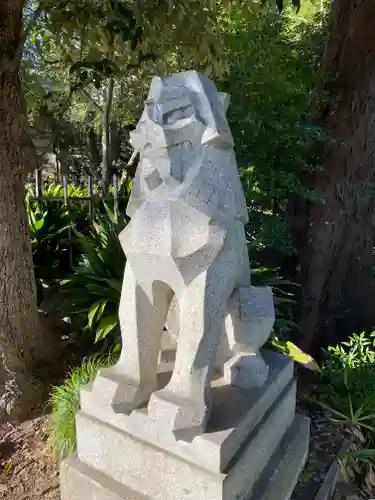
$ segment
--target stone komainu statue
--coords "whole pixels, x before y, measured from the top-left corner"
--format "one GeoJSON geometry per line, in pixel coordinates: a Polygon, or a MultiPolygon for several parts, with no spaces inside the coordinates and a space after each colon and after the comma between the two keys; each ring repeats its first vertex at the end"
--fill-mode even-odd
{"type": "Polygon", "coordinates": [[[226,118],[229,96],[219,92],[208,78],[193,70],[164,78],[154,77],[140,122],[131,137],[132,145],[140,151],[140,160],[127,210],[132,220],[119,237],[127,259],[119,312],[122,336],[122,354],[116,367],[102,371],[101,375],[121,382],[113,395],[112,407],[120,412],[129,412],[147,402],[149,415],[168,421],[177,435],[187,439],[204,430],[210,409],[210,387],[215,367],[222,370],[228,381],[241,387],[261,386],[267,378],[268,370],[258,351],[270,334],[275,319],[271,289],[251,287],[249,262],[244,227],[248,219],[247,209],[233,150],[233,140],[226,118]],[[177,343],[176,359],[172,377],[166,387],[157,390],[157,366],[165,326],[177,343]]]}

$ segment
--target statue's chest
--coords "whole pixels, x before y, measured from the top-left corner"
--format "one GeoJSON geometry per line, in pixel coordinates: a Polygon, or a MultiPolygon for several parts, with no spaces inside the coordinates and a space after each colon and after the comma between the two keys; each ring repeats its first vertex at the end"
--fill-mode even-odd
{"type": "Polygon", "coordinates": [[[212,243],[219,246],[224,242],[225,232],[222,228],[212,225],[208,216],[192,207],[187,205],[182,200],[164,200],[148,200],[136,212],[128,225],[120,235],[121,243],[125,252],[172,256],[178,258],[192,254],[206,245],[212,243]]]}

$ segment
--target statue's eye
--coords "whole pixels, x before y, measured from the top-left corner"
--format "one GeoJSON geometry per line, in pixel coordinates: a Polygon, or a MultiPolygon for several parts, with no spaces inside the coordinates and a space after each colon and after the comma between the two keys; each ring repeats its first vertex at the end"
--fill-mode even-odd
{"type": "Polygon", "coordinates": [[[183,107],[164,113],[163,118],[163,124],[172,124],[178,121],[179,120],[190,117],[194,112],[194,108],[190,105],[183,107]]]}
{"type": "Polygon", "coordinates": [[[183,117],[182,114],[181,110],[177,109],[178,110],[174,110],[163,115],[163,123],[166,124],[172,124],[177,121],[181,119],[183,117]]]}

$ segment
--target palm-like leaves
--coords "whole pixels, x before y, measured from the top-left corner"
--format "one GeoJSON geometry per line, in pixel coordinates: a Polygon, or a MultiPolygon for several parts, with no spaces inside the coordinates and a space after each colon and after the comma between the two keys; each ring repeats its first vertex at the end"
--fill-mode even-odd
{"type": "Polygon", "coordinates": [[[63,236],[71,225],[71,217],[66,207],[52,209],[43,203],[31,201],[29,195],[26,198],[26,206],[33,256],[36,280],[39,286],[46,283],[48,284],[58,277],[60,268],[68,249],[68,245],[67,238],[63,236]]]}
{"type": "Polygon", "coordinates": [[[62,282],[64,292],[69,294],[70,310],[64,313],[72,315],[84,315],[86,319],[86,325],[83,332],[88,343],[96,343],[101,341],[101,347],[107,349],[119,343],[119,331],[118,308],[125,265],[125,256],[120,244],[118,235],[127,223],[125,217],[117,217],[106,205],[104,214],[98,214],[90,232],[86,235],[76,230],[77,240],[82,250],[82,254],[79,264],[74,270],[74,274],[68,279],[62,282]]]}

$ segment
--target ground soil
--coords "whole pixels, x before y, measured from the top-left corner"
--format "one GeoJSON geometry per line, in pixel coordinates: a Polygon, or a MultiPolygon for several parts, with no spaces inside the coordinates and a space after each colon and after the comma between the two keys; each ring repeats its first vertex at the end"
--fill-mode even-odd
{"type": "Polygon", "coordinates": [[[46,442],[46,416],[40,416],[24,422],[15,424],[5,424],[0,426],[0,500],[59,500],[59,487],[58,466],[48,452],[46,442]]]}
{"type": "MultiPolygon", "coordinates": [[[[59,500],[59,467],[57,462],[52,458],[47,446],[47,425],[48,421],[47,404],[36,409],[30,419],[17,423],[8,423],[0,425],[0,500],[59,500]]],[[[51,335],[55,335],[61,338],[61,344],[60,361],[52,366],[44,366],[44,379],[47,379],[46,394],[48,394],[51,387],[60,383],[66,376],[72,366],[76,366],[82,360],[82,355],[76,347],[68,344],[65,339],[67,325],[44,312],[39,312],[40,326],[51,335]]]]}
{"type": "MultiPolygon", "coordinates": [[[[350,436],[344,434],[343,428],[332,422],[317,406],[307,401],[314,398],[318,394],[317,387],[318,378],[315,373],[303,368],[296,368],[298,381],[297,400],[297,413],[301,413],[309,417],[311,421],[310,432],[310,445],[308,457],[303,471],[300,475],[298,483],[292,495],[291,500],[314,500],[332,464],[339,459],[343,463],[340,452],[346,438],[346,442],[350,436]]],[[[372,498],[362,492],[349,478],[347,473],[347,465],[345,469],[341,471],[332,500],[360,500],[372,498]]]]}

